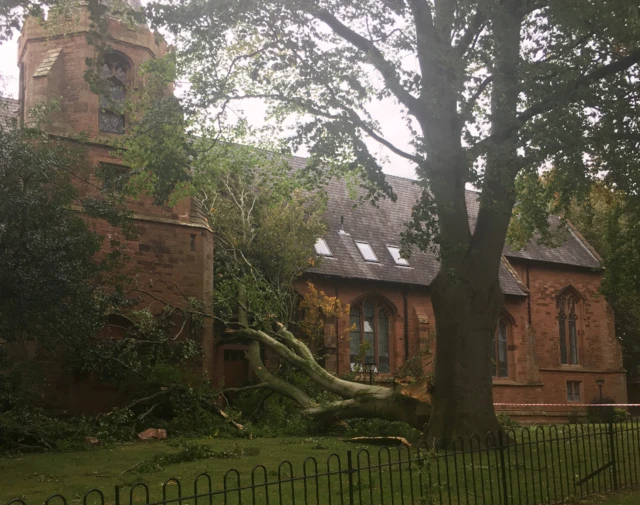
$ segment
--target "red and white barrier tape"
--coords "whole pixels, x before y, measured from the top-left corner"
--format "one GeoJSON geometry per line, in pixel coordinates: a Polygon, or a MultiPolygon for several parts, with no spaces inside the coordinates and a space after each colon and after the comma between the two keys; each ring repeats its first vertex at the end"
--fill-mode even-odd
{"type": "Polygon", "coordinates": [[[494,403],[494,406],[510,406],[525,407],[536,406],[534,407],[543,406],[566,407],[640,407],[640,404],[599,404],[571,403],[563,403],[565,404],[557,403],[494,403]]]}

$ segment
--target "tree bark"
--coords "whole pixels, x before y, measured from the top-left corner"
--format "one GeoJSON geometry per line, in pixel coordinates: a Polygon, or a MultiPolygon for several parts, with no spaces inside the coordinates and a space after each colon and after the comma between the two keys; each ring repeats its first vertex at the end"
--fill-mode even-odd
{"type": "MultiPolygon", "coordinates": [[[[454,142],[448,150],[444,141],[430,146],[441,153],[434,168],[441,174],[440,187],[433,187],[437,200],[441,242],[441,263],[439,272],[431,286],[436,328],[436,357],[433,411],[425,436],[428,441],[450,445],[457,436],[478,436],[481,443],[491,442],[485,438],[488,432],[496,433],[501,430],[493,405],[491,366],[491,346],[503,301],[499,280],[499,268],[515,197],[514,181],[518,170],[517,137],[515,133],[487,147],[484,179],[475,229],[470,229],[464,197],[465,170],[459,154],[460,147],[454,142]]],[[[519,86],[518,69],[522,12],[519,2],[509,0],[500,5],[494,5],[487,10],[493,26],[495,50],[495,63],[491,93],[491,132],[516,131],[519,86]]],[[[452,114],[450,106],[443,114],[452,114]]]]}
{"type": "Polygon", "coordinates": [[[432,300],[436,322],[436,346],[435,383],[432,388],[433,410],[428,429],[425,434],[427,442],[450,445],[457,436],[466,437],[477,435],[483,444],[487,432],[496,433],[500,428],[493,405],[491,369],[491,345],[503,299],[497,279],[488,284],[475,278],[473,265],[459,266],[455,275],[459,276],[458,280],[452,279],[452,271],[442,267],[432,286],[432,300]]]}
{"type": "Polygon", "coordinates": [[[355,398],[308,408],[302,411],[308,415],[320,419],[337,421],[355,418],[375,418],[390,421],[403,422],[418,430],[422,431],[428,422],[431,409],[429,404],[425,399],[415,398],[403,391],[393,387],[381,387],[377,393],[372,395],[365,395],[355,398]]]}
{"type": "Polygon", "coordinates": [[[312,417],[329,421],[337,421],[358,417],[384,419],[390,421],[404,422],[419,430],[423,430],[428,421],[431,410],[427,381],[406,385],[395,383],[389,387],[365,384],[345,380],[331,374],[320,366],[307,346],[295,337],[282,326],[276,335],[270,335],[263,331],[247,328],[235,332],[234,341],[240,340],[249,341],[248,360],[257,377],[265,387],[296,402],[304,414],[312,417]],[[261,345],[274,352],[289,365],[295,367],[318,385],[342,399],[327,403],[318,402],[299,387],[288,382],[270,372],[263,363],[260,352],[261,345]]]}

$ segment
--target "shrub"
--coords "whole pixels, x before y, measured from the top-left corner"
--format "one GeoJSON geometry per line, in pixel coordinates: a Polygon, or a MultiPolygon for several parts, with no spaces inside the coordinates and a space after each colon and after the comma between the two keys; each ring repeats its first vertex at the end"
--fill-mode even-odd
{"type": "Polygon", "coordinates": [[[629,419],[630,415],[627,411],[621,408],[614,408],[613,422],[625,422],[629,419]]]}
{"type": "Polygon", "coordinates": [[[568,417],[568,423],[571,424],[577,424],[581,423],[583,419],[578,411],[574,409],[570,413],[568,417]]]}
{"type": "Polygon", "coordinates": [[[504,413],[500,413],[497,417],[500,424],[503,428],[507,429],[516,428],[520,427],[520,423],[519,423],[511,418],[508,414],[504,413]]]}
{"type": "Polygon", "coordinates": [[[616,416],[615,407],[609,406],[598,406],[602,404],[612,404],[616,402],[611,398],[604,398],[600,399],[596,399],[592,400],[591,405],[587,409],[587,418],[590,423],[609,423],[616,422],[616,416]]]}

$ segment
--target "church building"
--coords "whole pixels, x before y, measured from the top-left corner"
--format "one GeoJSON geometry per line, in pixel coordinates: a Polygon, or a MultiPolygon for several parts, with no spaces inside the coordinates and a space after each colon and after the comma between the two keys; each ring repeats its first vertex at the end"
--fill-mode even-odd
{"type": "MultiPolygon", "coordinates": [[[[506,298],[493,343],[492,367],[496,409],[516,416],[553,421],[566,418],[598,397],[597,379],[604,379],[603,394],[619,403],[626,403],[626,374],[622,364],[621,347],[614,333],[614,314],[599,290],[603,272],[600,257],[571,225],[562,244],[554,248],[532,242],[519,251],[504,247],[499,283],[506,298]]],[[[426,347],[434,348],[435,328],[429,290],[439,264],[433,254],[416,251],[408,261],[399,255],[399,236],[421,191],[412,180],[387,175],[398,201],[382,200],[377,207],[365,204],[354,208],[345,182],[332,181],[328,187],[327,234],[316,242],[315,253],[323,259],[300,280],[301,292],[309,279],[317,288],[351,306],[349,317],[325,322],[325,367],[340,375],[362,366],[372,371],[375,381],[391,381],[396,370],[426,347]],[[367,342],[368,351],[360,353],[360,346],[367,342]]],[[[127,129],[127,115],[108,107],[115,100],[125,100],[128,92],[144,84],[138,69],[142,63],[166,53],[166,45],[145,26],[128,24],[114,17],[109,17],[110,53],[103,60],[100,74],[108,81],[111,101],[94,94],[85,80],[86,60],[96,55],[86,38],[90,23],[87,11],[54,28],[32,18],[23,27],[18,51],[20,74],[19,100],[0,99],[0,122],[16,116],[20,122],[29,122],[28,111],[37,104],[60,96],[61,106],[47,132],[63,137],[90,131],[89,156],[97,172],[108,170],[118,173],[128,170],[112,153],[113,142],[127,129]]],[[[124,241],[130,261],[127,267],[134,274],[146,305],[159,310],[160,300],[180,306],[185,296],[209,300],[213,291],[214,242],[212,230],[199,218],[195,203],[188,198],[173,207],[154,205],[150,197],[128,201],[138,234],[136,241],[124,241]]],[[[251,376],[242,346],[216,347],[212,325],[208,325],[200,339],[204,350],[203,368],[215,381],[238,382],[251,376]]],[[[70,377],[58,376],[57,400],[73,411],[91,410],[96,394],[73,385],[70,377]]],[[[78,185],[82,194],[98,191],[105,181],[96,175],[78,185]]],[[[467,198],[471,227],[475,225],[479,195],[469,190],[467,198]]],[[[117,231],[96,222],[91,224],[106,238],[120,238],[117,231]]],[[[307,160],[292,157],[291,167],[302,170],[307,160]]],[[[137,0],[128,0],[133,7],[139,7],[137,0]]]]}

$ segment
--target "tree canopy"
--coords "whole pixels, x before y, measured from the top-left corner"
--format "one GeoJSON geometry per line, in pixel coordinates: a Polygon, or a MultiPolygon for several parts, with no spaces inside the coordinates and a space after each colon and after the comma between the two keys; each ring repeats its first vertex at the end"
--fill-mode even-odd
{"type": "Polygon", "coordinates": [[[599,183],[594,186],[587,198],[576,200],[572,203],[568,216],[603,258],[605,270],[601,291],[615,312],[616,337],[622,342],[624,365],[629,374],[634,376],[640,373],[640,214],[637,195],[599,183]]]}
{"type": "Polygon", "coordinates": [[[69,345],[79,345],[98,332],[104,321],[104,313],[110,302],[104,287],[114,281],[114,267],[120,261],[120,251],[117,242],[104,254],[99,254],[104,238],[90,229],[78,210],[83,209],[88,215],[122,225],[126,216],[113,200],[90,198],[80,199],[73,179],[83,178],[89,168],[83,146],[50,138],[36,129],[8,128],[0,125],[0,253],[3,259],[0,265],[0,340],[10,343],[35,342],[52,350],[65,341],[69,345]]]}

